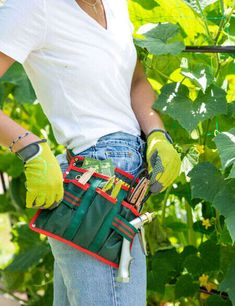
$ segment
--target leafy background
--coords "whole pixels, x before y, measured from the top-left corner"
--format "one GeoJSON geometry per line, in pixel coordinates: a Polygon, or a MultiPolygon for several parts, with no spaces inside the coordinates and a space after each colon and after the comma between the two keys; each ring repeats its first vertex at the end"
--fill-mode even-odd
{"type": "MultiPolygon", "coordinates": [[[[135,27],[134,40],[139,57],[144,65],[146,74],[159,97],[152,107],[160,113],[182,159],[181,173],[177,181],[164,192],[155,197],[151,197],[146,206],[146,210],[157,211],[158,215],[154,222],[146,227],[146,235],[149,254],[147,259],[148,267],[148,305],[185,305],[226,306],[235,305],[235,102],[235,68],[234,53],[193,53],[185,52],[185,46],[205,46],[209,45],[222,46],[235,45],[235,0],[202,1],[162,0],[132,0],[128,2],[131,21],[135,27]]],[[[52,269],[53,259],[46,238],[30,231],[27,224],[35,212],[25,208],[25,196],[23,166],[20,160],[3,148],[0,149],[0,177],[2,184],[0,199],[0,231],[3,238],[0,242],[0,262],[1,268],[0,291],[29,306],[52,306],[52,269]]],[[[37,101],[30,83],[21,66],[16,62],[0,80],[0,106],[6,114],[37,135],[46,137],[55,154],[62,152],[64,148],[56,143],[50,125],[37,101]]]]}

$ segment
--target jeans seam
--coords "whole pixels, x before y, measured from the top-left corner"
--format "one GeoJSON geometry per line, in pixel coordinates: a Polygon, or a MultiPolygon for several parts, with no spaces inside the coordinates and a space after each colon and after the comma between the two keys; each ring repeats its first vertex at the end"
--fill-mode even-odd
{"type": "Polygon", "coordinates": [[[118,306],[118,303],[116,291],[116,286],[114,272],[112,267],[109,267],[111,279],[111,286],[113,293],[113,306],[118,306]]]}

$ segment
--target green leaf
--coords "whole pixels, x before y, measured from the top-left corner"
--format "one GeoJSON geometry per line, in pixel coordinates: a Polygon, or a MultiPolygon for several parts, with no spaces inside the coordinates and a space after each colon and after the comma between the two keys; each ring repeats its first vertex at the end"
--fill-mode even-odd
{"type": "Polygon", "coordinates": [[[7,290],[11,291],[20,290],[23,286],[23,290],[24,288],[25,274],[21,272],[17,272],[1,271],[1,278],[3,281],[4,286],[7,290]]]}
{"type": "Polygon", "coordinates": [[[151,267],[148,276],[148,286],[149,290],[153,290],[158,292],[162,294],[164,294],[165,288],[165,284],[168,282],[170,275],[176,275],[179,273],[180,265],[179,259],[179,255],[174,248],[171,249],[164,250],[162,251],[158,251],[155,255],[151,257],[151,267]]]}
{"type": "Polygon", "coordinates": [[[191,297],[195,295],[199,290],[199,285],[194,283],[192,277],[188,274],[187,274],[179,277],[176,283],[175,290],[175,296],[177,299],[183,297],[191,297]]]}
{"type": "Polygon", "coordinates": [[[220,268],[220,245],[217,244],[216,241],[210,239],[201,244],[198,249],[200,253],[200,255],[202,262],[202,266],[203,272],[205,272],[218,271],[220,268]]]}
{"type": "Polygon", "coordinates": [[[153,79],[164,85],[166,80],[166,77],[170,77],[170,76],[174,71],[180,67],[180,64],[181,60],[179,56],[177,56],[170,54],[166,54],[168,55],[157,55],[159,56],[154,55],[150,61],[150,63],[147,62],[146,65],[147,66],[146,73],[148,77],[149,78],[153,79]]]}
{"type": "Polygon", "coordinates": [[[14,178],[19,176],[22,174],[24,167],[23,163],[18,157],[11,153],[0,154],[0,171],[5,172],[10,176],[14,178]]]}
{"type": "Polygon", "coordinates": [[[235,272],[235,260],[230,266],[228,269],[226,274],[223,280],[220,284],[219,288],[221,289],[219,290],[225,291],[228,293],[231,300],[234,305],[235,303],[235,276],[234,278],[235,272]]]}
{"type": "Polygon", "coordinates": [[[212,203],[215,197],[219,190],[224,184],[224,180],[221,174],[218,169],[214,167],[211,163],[207,162],[205,163],[201,163],[194,167],[190,172],[188,175],[191,179],[190,183],[191,185],[192,198],[198,198],[203,199],[212,203]]]}
{"type": "Polygon", "coordinates": [[[11,200],[12,203],[17,210],[21,209],[25,209],[26,201],[26,193],[25,182],[25,178],[22,176],[23,177],[13,178],[11,181],[9,185],[9,193],[11,200]]]}
{"type": "Polygon", "coordinates": [[[232,306],[231,302],[228,300],[223,299],[223,298],[218,295],[211,295],[213,296],[209,296],[209,297],[206,301],[205,306],[232,306]]]}
{"type": "Polygon", "coordinates": [[[0,110],[2,107],[4,102],[7,97],[12,91],[14,87],[14,85],[8,83],[2,84],[0,81],[0,110]]]}
{"type": "Polygon", "coordinates": [[[219,238],[219,243],[224,244],[224,245],[227,244],[232,244],[232,239],[230,234],[225,224],[219,238]]]}
{"type": "Polygon", "coordinates": [[[188,78],[197,86],[199,86],[205,93],[206,88],[208,88],[213,82],[213,74],[212,70],[210,66],[206,66],[203,64],[198,63],[194,65],[190,65],[190,67],[186,69],[187,68],[183,68],[181,71],[182,74],[188,78]]]}
{"type": "Polygon", "coordinates": [[[17,248],[22,252],[29,250],[32,246],[41,246],[43,243],[43,248],[45,243],[40,240],[40,236],[33,231],[30,230],[27,224],[20,222],[16,222],[18,223],[15,223],[12,229],[12,242],[17,245],[17,248]]]}
{"type": "Polygon", "coordinates": [[[224,169],[231,166],[232,164],[232,170],[231,168],[230,174],[228,178],[235,178],[235,128],[233,128],[228,131],[224,132],[223,132],[217,135],[214,140],[218,149],[220,156],[223,168],[224,169]]]}
{"type": "Polygon", "coordinates": [[[145,40],[135,39],[135,44],[143,48],[145,48],[151,53],[155,55],[173,54],[174,55],[181,53],[185,48],[185,47],[179,26],[173,24],[168,23],[164,24],[159,24],[154,28],[144,34],[145,40]]]}
{"type": "Polygon", "coordinates": [[[197,248],[191,245],[187,245],[189,246],[186,246],[182,252],[180,254],[180,260],[182,264],[188,256],[192,255],[196,255],[198,251],[197,248]]]}
{"type": "Polygon", "coordinates": [[[235,114],[235,102],[231,103],[229,103],[227,107],[228,111],[228,115],[230,116],[234,116],[235,114]]]}
{"type": "Polygon", "coordinates": [[[212,164],[208,163],[200,163],[188,174],[191,178],[191,189],[193,198],[198,198],[203,199],[212,203],[213,207],[217,209],[225,218],[225,223],[234,242],[235,238],[235,179],[225,181],[219,171],[212,164]]]}
{"type": "Polygon", "coordinates": [[[13,258],[13,262],[5,268],[5,271],[12,272],[24,272],[31,268],[39,263],[40,259],[44,257],[46,254],[50,252],[50,248],[46,245],[41,244],[43,245],[37,245],[33,246],[29,249],[18,254],[13,258]]]}
{"type": "Polygon", "coordinates": [[[218,185],[218,192],[215,197],[213,201],[213,205],[224,217],[225,215],[225,221],[230,234],[234,242],[235,238],[235,179],[232,179],[224,184],[220,189],[218,185]]]}
{"type": "Polygon", "coordinates": [[[183,264],[184,266],[187,270],[190,273],[194,276],[196,276],[196,277],[201,275],[203,271],[202,264],[202,260],[195,254],[191,254],[193,255],[189,255],[185,260],[183,264]]]}
{"type": "Polygon", "coordinates": [[[197,13],[187,4],[181,0],[167,0],[169,1],[161,0],[154,1],[148,0],[130,0],[129,3],[129,11],[131,20],[135,23],[135,28],[138,28],[142,25],[146,23],[166,22],[170,22],[175,24],[179,24],[182,29],[183,29],[187,35],[187,39],[185,40],[187,44],[194,44],[196,36],[200,33],[206,34],[205,26],[203,22],[197,13]],[[187,16],[187,18],[183,18],[183,16],[187,16]]]}
{"type": "Polygon", "coordinates": [[[36,97],[35,93],[30,81],[27,76],[21,64],[15,62],[3,76],[0,80],[1,83],[8,83],[12,85],[15,85],[12,90],[15,99],[20,103],[32,103],[35,101],[36,97]]]}
{"type": "Polygon", "coordinates": [[[185,128],[188,132],[191,132],[197,127],[198,123],[207,119],[212,118],[217,115],[221,114],[226,113],[226,92],[214,84],[207,88],[206,92],[204,94],[201,90],[198,95],[198,96],[194,102],[189,98],[189,89],[185,85],[178,83],[172,83],[164,86],[158,98],[155,102],[153,106],[154,109],[170,116],[178,121],[184,129],[185,128]]]}

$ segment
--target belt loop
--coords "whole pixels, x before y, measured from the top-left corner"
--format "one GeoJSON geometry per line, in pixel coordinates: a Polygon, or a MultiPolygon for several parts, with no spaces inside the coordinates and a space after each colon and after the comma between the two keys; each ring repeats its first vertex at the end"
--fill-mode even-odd
{"type": "Polygon", "coordinates": [[[72,151],[71,149],[67,149],[66,147],[66,157],[69,163],[70,163],[72,159],[75,155],[72,151]]]}

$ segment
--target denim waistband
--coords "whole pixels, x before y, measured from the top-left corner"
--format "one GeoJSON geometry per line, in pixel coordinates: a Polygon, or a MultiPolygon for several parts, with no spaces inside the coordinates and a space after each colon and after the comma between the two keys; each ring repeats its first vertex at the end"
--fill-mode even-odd
{"type": "Polygon", "coordinates": [[[140,136],[136,136],[125,132],[115,132],[103,136],[98,139],[96,145],[96,146],[102,144],[100,143],[109,142],[128,142],[126,143],[131,142],[134,144],[139,145],[141,146],[145,144],[145,142],[140,136]]]}
{"type": "MultiPolygon", "coordinates": [[[[144,152],[145,148],[145,142],[140,136],[136,136],[125,132],[115,132],[103,136],[98,139],[95,145],[91,146],[88,150],[92,148],[97,149],[100,147],[103,147],[107,145],[128,145],[135,148],[140,151],[144,152]]],[[[72,149],[67,149],[66,152],[67,158],[69,161],[73,157],[80,154],[81,153],[75,154],[73,153],[72,149]]]]}

